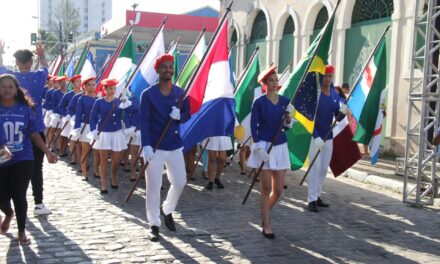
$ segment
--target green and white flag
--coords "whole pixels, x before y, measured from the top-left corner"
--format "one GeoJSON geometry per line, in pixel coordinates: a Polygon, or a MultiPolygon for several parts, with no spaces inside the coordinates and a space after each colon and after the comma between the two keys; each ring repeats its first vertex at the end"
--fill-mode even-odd
{"type": "Polygon", "coordinates": [[[235,129],[234,134],[235,138],[242,143],[248,139],[251,136],[250,123],[251,110],[253,102],[255,99],[262,95],[261,85],[258,82],[258,76],[260,72],[258,54],[256,54],[247,71],[242,78],[237,88],[234,96],[235,102],[235,107],[236,117],[239,124],[235,129]]]}
{"type": "Polygon", "coordinates": [[[176,82],[176,85],[184,89],[201,60],[206,50],[206,42],[204,32],[203,35],[197,45],[194,49],[193,53],[191,54],[182,70],[182,71],[176,82]]]}

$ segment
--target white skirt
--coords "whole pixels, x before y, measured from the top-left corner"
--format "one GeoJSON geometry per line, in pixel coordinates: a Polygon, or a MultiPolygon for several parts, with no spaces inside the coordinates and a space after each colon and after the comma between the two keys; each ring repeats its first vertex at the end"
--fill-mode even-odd
{"type": "MultiPolygon", "coordinates": [[[[137,130],[135,133],[135,135],[132,140],[130,144],[130,145],[139,146],[141,145],[141,135],[140,130],[137,130]]],[[[126,139],[127,141],[127,145],[130,139],[130,136],[125,137],[128,139],[126,139]]]]}
{"type": "Polygon", "coordinates": [[[127,144],[125,135],[122,133],[122,129],[114,132],[102,132],[99,134],[99,138],[95,143],[93,147],[94,149],[101,150],[121,151],[127,149],[127,144]]]}
{"type": "MultiPolygon", "coordinates": [[[[232,145],[231,138],[227,136],[217,136],[213,137],[209,137],[209,141],[206,147],[207,150],[218,151],[225,151],[229,150],[233,148],[232,145]]],[[[207,142],[208,138],[204,140],[201,142],[202,147],[205,146],[206,142],[207,142]]]]}
{"type": "Polygon", "coordinates": [[[70,135],[71,129],[72,131],[72,126],[70,121],[67,121],[67,126],[65,122],[62,122],[62,127],[64,127],[64,128],[61,133],[61,136],[68,138],[70,135]],[[65,127],[63,126],[66,125],[65,127]]]}
{"type": "Polygon", "coordinates": [[[49,128],[50,127],[51,119],[51,114],[54,112],[51,110],[46,110],[44,117],[44,123],[46,128],[49,128]]]}
{"type": "MultiPolygon", "coordinates": [[[[287,143],[274,146],[269,154],[269,161],[264,163],[263,169],[270,170],[284,170],[290,168],[290,163],[288,147],[287,143]]],[[[247,166],[258,169],[261,165],[262,161],[259,156],[255,151],[251,151],[251,153],[247,162],[247,166]]],[[[265,141],[266,145],[266,152],[271,144],[265,141]]]]}
{"type": "MultiPolygon", "coordinates": [[[[88,124],[87,123],[81,135],[79,136],[79,141],[82,142],[89,143],[90,145],[91,141],[90,138],[87,137],[90,131],[90,125],[88,124]]],[[[80,133],[83,127],[84,127],[84,123],[81,123],[80,131],[80,133]]],[[[72,136],[71,140],[77,140],[78,138],[73,136],[72,136]]],[[[73,132],[73,129],[72,130],[73,132]]]]}

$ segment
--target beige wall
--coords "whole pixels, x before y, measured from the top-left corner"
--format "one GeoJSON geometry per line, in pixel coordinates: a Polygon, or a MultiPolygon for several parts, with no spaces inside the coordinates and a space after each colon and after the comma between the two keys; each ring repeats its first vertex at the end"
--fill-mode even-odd
{"type": "MultiPolygon", "coordinates": [[[[238,36],[237,75],[241,72],[245,65],[246,44],[248,43],[254,19],[259,11],[263,11],[266,16],[268,27],[266,64],[268,65],[272,62],[278,64],[279,44],[285,22],[289,15],[293,18],[295,24],[294,41],[294,66],[309,47],[309,41],[317,14],[322,7],[326,7],[330,16],[338,0],[245,0],[235,0],[232,9],[232,15],[230,19],[230,26],[235,28],[238,36]]],[[[410,53],[412,46],[414,15],[414,0],[394,0],[394,12],[392,16],[392,33],[390,65],[390,77],[388,90],[387,119],[385,134],[386,141],[384,146],[387,151],[391,151],[400,156],[404,155],[406,133],[407,117],[410,53]]],[[[353,8],[356,0],[342,0],[336,16],[330,61],[336,68],[335,83],[342,83],[343,71],[345,36],[345,30],[350,28],[353,8]]],[[[229,4],[231,0],[221,0],[221,13],[224,13],[225,6],[229,4]]]]}

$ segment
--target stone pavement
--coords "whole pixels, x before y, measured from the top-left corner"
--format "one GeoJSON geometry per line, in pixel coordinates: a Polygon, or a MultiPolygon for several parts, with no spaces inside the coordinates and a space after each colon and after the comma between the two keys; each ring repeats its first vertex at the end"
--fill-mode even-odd
{"type": "Polygon", "coordinates": [[[322,199],[331,203],[331,207],[316,214],[305,211],[306,186],[299,187],[300,173],[289,173],[287,180],[289,187],[271,213],[271,221],[277,239],[270,241],[261,235],[258,186],[255,187],[246,205],[240,205],[250,180],[238,173],[238,165],[225,168],[223,180],[226,186],[225,190],[215,189],[209,192],[203,188],[206,183],[197,169],[197,179],[186,186],[175,215],[178,232],[169,232],[164,225],[161,229],[162,237],[159,243],[151,243],[146,237],[148,227],[145,220],[144,180],[128,204],[123,201],[130,185],[127,174],[120,173],[119,191],[110,189],[107,196],[99,195],[99,179],[92,178],[87,182],[82,181],[76,166],[70,167],[63,160],[55,165],[45,165],[45,202],[54,213],[46,217],[33,217],[33,200],[29,191],[29,206],[27,232],[32,241],[30,246],[20,247],[15,239],[17,231],[15,221],[7,235],[0,235],[0,263],[205,263],[429,263],[440,263],[440,205],[438,201],[433,207],[418,209],[402,204],[400,195],[379,187],[362,183],[347,178],[327,179],[322,199]]]}

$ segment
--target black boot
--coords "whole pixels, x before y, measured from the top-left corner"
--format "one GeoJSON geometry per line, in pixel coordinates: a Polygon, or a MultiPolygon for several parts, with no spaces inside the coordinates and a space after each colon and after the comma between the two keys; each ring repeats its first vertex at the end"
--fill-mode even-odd
{"type": "Polygon", "coordinates": [[[160,236],[159,233],[159,227],[157,226],[151,226],[151,229],[149,233],[148,234],[148,238],[150,241],[155,242],[159,241],[160,236]]]}
{"type": "Polygon", "coordinates": [[[329,204],[328,203],[324,203],[320,198],[321,197],[318,197],[317,204],[318,207],[329,207],[329,204]]]}
{"type": "Polygon", "coordinates": [[[215,182],[215,183],[219,189],[224,189],[224,185],[220,182],[220,180],[216,178],[214,182],[215,182]]]}
{"type": "Polygon", "coordinates": [[[317,201],[313,201],[313,202],[308,203],[308,210],[311,212],[317,212],[315,213],[319,212],[317,205],[317,201]]]}
{"type": "Polygon", "coordinates": [[[213,182],[209,181],[211,182],[208,182],[208,186],[207,184],[206,189],[211,190],[213,189],[213,182]]]}
{"type": "Polygon", "coordinates": [[[174,221],[171,213],[167,215],[163,212],[163,208],[161,207],[160,211],[161,213],[164,217],[165,224],[170,231],[176,231],[175,223],[174,221]]]}

